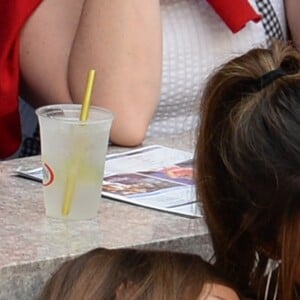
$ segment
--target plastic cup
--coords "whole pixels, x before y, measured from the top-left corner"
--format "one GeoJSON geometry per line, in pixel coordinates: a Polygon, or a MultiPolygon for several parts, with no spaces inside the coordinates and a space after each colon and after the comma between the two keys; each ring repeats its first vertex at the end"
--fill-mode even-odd
{"type": "Polygon", "coordinates": [[[92,106],[90,107],[88,120],[84,121],[80,121],[81,105],[71,104],[65,104],[63,105],[50,105],[41,107],[36,110],[40,126],[41,142],[41,153],[43,169],[43,187],[46,215],[50,217],[76,220],[89,219],[97,216],[101,194],[106,153],[107,153],[109,134],[113,118],[113,114],[109,111],[101,108],[92,106]]]}

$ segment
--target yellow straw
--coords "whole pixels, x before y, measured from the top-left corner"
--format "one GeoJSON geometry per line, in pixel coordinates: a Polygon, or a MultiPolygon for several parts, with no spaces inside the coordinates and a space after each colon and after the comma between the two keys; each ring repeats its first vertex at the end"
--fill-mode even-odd
{"type": "MultiPolygon", "coordinates": [[[[69,173],[67,179],[66,188],[63,205],[62,210],[63,215],[69,215],[74,191],[77,173],[77,167],[79,162],[80,156],[78,156],[76,162],[70,167],[72,168],[69,173]]],[[[88,74],[85,91],[83,103],[81,109],[80,117],[80,121],[86,121],[88,118],[89,111],[91,99],[95,78],[95,70],[91,69],[88,74]]]]}
{"type": "Polygon", "coordinates": [[[93,89],[95,78],[95,70],[93,69],[91,69],[88,74],[88,75],[85,92],[83,103],[81,110],[80,119],[82,121],[86,121],[88,118],[89,109],[91,100],[91,97],[93,89]]]}

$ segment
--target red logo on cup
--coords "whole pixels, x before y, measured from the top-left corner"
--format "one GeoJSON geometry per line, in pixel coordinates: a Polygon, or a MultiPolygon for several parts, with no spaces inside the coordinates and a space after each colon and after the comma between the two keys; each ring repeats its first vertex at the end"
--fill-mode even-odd
{"type": "Polygon", "coordinates": [[[43,163],[43,186],[49,186],[54,180],[54,173],[50,166],[46,163],[43,163]]]}

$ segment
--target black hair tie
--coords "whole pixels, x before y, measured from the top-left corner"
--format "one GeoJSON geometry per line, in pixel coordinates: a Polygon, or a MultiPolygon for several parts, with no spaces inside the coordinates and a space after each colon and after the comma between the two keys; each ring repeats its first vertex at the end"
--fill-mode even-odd
{"type": "Polygon", "coordinates": [[[273,82],[277,79],[282,77],[287,74],[281,67],[280,67],[276,69],[268,72],[264,74],[259,78],[255,80],[254,84],[256,88],[257,92],[261,90],[273,82]]]}
{"type": "Polygon", "coordinates": [[[292,56],[288,56],[283,60],[278,68],[271,71],[267,72],[258,78],[256,79],[247,79],[240,82],[236,89],[237,93],[238,91],[243,94],[247,94],[260,91],[264,88],[272,83],[279,78],[289,75],[294,75],[300,73],[300,60],[292,56]]]}
{"type": "Polygon", "coordinates": [[[300,63],[295,57],[291,56],[286,56],[283,60],[280,65],[280,67],[264,74],[260,77],[254,80],[253,85],[256,91],[260,91],[261,90],[273,82],[277,79],[282,77],[286,75],[293,75],[299,72],[300,70],[300,63]]]}

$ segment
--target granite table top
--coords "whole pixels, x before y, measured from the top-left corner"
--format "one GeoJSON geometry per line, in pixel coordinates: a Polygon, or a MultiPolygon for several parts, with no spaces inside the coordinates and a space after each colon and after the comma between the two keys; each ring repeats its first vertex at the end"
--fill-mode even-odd
{"type": "MultiPolygon", "coordinates": [[[[163,249],[201,254],[205,258],[209,257],[211,250],[207,228],[202,217],[194,219],[157,211],[103,198],[101,200],[99,216],[95,219],[84,221],[70,221],[66,222],[45,217],[42,191],[42,187],[40,183],[13,176],[13,171],[19,166],[31,168],[40,166],[40,156],[25,158],[0,162],[0,300],[23,299],[35,299],[45,282],[63,261],[97,247],[117,248],[124,247],[163,249]]],[[[164,139],[149,139],[143,145],[158,144],[176,147],[180,149],[193,151],[193,143],[191,135],[164,139]]],[[[109,147],[110,153],[123,151],[127,148],[109,147]]]]}

